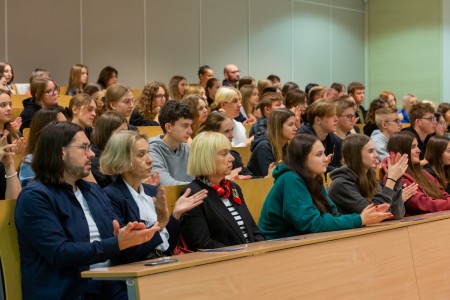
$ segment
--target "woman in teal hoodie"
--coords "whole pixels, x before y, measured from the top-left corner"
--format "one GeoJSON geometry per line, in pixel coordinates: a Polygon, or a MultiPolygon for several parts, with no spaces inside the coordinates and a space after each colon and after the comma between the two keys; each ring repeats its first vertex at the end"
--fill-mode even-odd
{"type": "Polygon", "coordinates": [[[281,238],[303,234],[347,229],[361,227],[365,225],[378,223],[385,219],[394,217],[389,211],[389,204],[376,205],[369,205],[359,214],[340,214],[332,200],[328,198],[326,191],[323,186],[322,174],[326,171],[327,160],[322,143],[316,136],[305,134],[298,134],[288,146],[284,164],[278,164],[273,173],[275,182],[264,203],[259,221],[259,228],[267,239],[281,238]]]}

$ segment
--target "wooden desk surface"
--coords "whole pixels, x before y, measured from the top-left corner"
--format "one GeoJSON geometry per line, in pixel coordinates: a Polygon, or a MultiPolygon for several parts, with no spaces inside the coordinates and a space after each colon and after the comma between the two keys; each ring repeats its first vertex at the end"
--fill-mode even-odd
{"type": "Polygon", "coordinates": [[[401,221],[390,221],[363,228],[298,236],[298,240],[265,241],[246,245],[244,249],[232,252],[200,252],[177,256],[178,263],[149,267],[142,262],[82,272],[82,277],[98,279],[120,279],[127,280],[130,299],[140,299],[164,297],[168,299],[212,299],[242,298],[247,297],[263,299],[412,299],[426,298],[433,299],[437,297],[450,299],[450,239],[447,238],[450,233],[450,211],[405,218],[401,221]]]}

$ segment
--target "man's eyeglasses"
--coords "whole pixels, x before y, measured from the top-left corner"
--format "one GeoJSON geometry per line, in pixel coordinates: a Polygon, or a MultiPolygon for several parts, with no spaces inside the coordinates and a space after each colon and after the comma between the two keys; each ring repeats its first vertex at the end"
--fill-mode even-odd
{"type": "Polygon", "coordinates": [[[355,115],[353,114],[349,114],[347,115],[341,115],[341,117],[345,117],[350,121],[354,121],[355,117],[355,115]]]}
{"type": "Polygon", "coordinates": [[[419,118],[421,119],[428,120],[430,122],[436,122],[436,118],[434,117],[430,117],[426,118],[419,118]]]}
{"type": "Polygon", "coordinates": [[[84,150],[86,156],[88,153],[90,149],[91,151],[92,145],[90,144],[86,144],[82,145],[70,145],[65,147],[72,147],[84,150]]]}
{"type": "Polygon", "coordinates": [[[384,122],[392,122],[397,124],[401,124],[401,120],[399,119],[396,119],[392,120],[387,120],[384,122]]]}
{"type": "Polygon", "coordinates": [[[58,93],[58,95],[60,90],[59,86],[55,86],[54,88],[49,90],[45,91],[46,94],[50,96],[55,94],[58,93]]]}

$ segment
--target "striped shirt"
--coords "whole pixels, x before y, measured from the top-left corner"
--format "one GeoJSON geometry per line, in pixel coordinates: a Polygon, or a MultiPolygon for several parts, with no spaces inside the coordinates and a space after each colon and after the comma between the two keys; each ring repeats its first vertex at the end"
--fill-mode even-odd
{"type": "Polygon", "coordinates": [[[250,241],[248,237],[248,233],[243,220],[242,219],[240,215],[233,205],[229,199],[222,199],[223,203],[224,203],[228,210],[234,218],[237,224],[241,230],[246,241],[246,243],[249,243],[250,241]]]}

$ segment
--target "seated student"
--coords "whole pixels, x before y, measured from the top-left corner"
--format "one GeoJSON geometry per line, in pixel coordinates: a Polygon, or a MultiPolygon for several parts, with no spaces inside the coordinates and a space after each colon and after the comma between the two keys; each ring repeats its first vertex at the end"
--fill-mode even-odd
{"type": "Polygon", "coordinates": [[[366,123],[365,124],[364,129],[363,127],[364,134],[370,137],[373,131],[380,128],[377,127],[377,125],[375,119],[375,111],[381,108],[386,108],[390,107],[388,101],[382,98],[375,98],[370,104],[369,109],[365,118],[366,123]]]}
{"type": "Polygon", "coordinates": [[[364,101],[365,97],[365,87],[362,83],[358,82],[352,82],[347,86],[348,95],[352,97],[355,101],[356,105],[356,112],[355,117],[358,118],[357,121],[358,124],[365,124],[366,113],[367,113],[363,106],[364,101]]]}
{"type": "Polygon", "coordinates": [[[350,134],[354,126],[355,115],[356,107],[354,100],[349,96],[347,97],[340,97],[335,101],[336,105],[336,113],[338,117],[335,134],[343,141],[347,135],[350,134]]]}
{"type": "Polygon", "coordinates": [[[341,214],[327,194],[323,184],[322,174],[326,171],[327,160],[322,143],[315,135],[299,134],[293,140],[288,147],[284,163],[278,164],[273,173],[275,180],[274,184],[266,198],[262,209],[259,221],[259,228],[267,239],[275,239],[303,234],[356,228],[380,222],[385,219],[392,218],[392,214],[388,212],[389,204],[376,205],[370,204],[359,214],[341,214]]]}
{"type": "Polygon", "coordinates": [[[304,123],[297,131],[298,134],[303,133],[314,135],[318,137],[322,142],[322,143],[325,148],[325,153],[330,161],[326,171],[329,172],[336,168],[341,166],[341,159],[342,155],[341,153],[342,141],[335,133],[338,119],[336,113],[336,102],[323,99],[318,99],[307,110],[307,123],[304,123]]]}
{"type": "Polygon", "coordinates": [[[15,211],[15,219],[19,246],[22,283],[22,294],[24,299],[127,299],[126,286],[123,281],[98,281],[81,277],[81,271],[109,266],[121,260],[122,251],[150,240],[159,229],[157,222],[148,230],[144,223],[130,222],[123,229],[115,218],[109,198],[98,185],[83,180],[90,172],[90,162],[94,155],[90,148],[90,143],[80,126],[69,122],[54,122],[45,127],[36,146],[32,166],[37,178],[29,182],[19,195],[15,211]]]}
{"type": "Polygon", "coordinates": [[[228,181],[226,177],[232,170],[233,157],[230,153],[231,144],[225,136],[216,132],[201,132],[192,142],[188,166],[188,173],[196,178],[185,188],[191,190],[191,195],[205,188],[208,192],[208,196],[200,205],[185,213],[182,222],[182,235],[188,248],[193,251],[208,248],[218,248],[264,240],[264,236],[259,231],[246,205],[240,188],[236,183],[228,181]]]}
{"type": "Polygon", "coordinates": [[[96,104],[96,116],[95,120],[99,118],[102,113],[103,108],[105,103],[104,102],[104,92],[98,84],[87,84],[83,92],[91,96],[95,102],[96,104]]]}
{"type": "Polygon", "coordinates": [[[79,93],[70,100],[69,105],[68,111],[70,116],[71,122],[76,124],[82,127],[88,139],[91,139],[91,135],[93,130],[93,124],[95,119],[96,113],[96,104],[92,97],[87,94],[83,93],[79,93]]]}
{"type": "Polygon", "coordinates": [[[259,93],[257,87],[253,85],[243,85],[245,86],[240,86],[239,90],[242,96],[242,104],[240,112],[243,117],[242,123],[248,120],[247,124],[250,124],[256,121],[259,117],[256,112],[256,106],[259,101],[259,93]]]}
{"type": "Polygon", "coordinates": [[[444,188],[447,193],[450,193],[450,138],[445,136],[446,137],[439,137],[433,136],[428,142],[427,149],[425,155],[425,159],[429,162],[424,168],[425,172],[426,171],[439,181],[440,185],[444,188]]]}
{"type": "Polygon", "coordinates": [[[387,151],[387,144],[390,137],[395,133],[401,131],[401,123],[395,110],[389,107],[390,108],[381,108],[375,111],[375,120],[376,124],[379,129],[373,131],[370,137],[374,143],[375,149],[378,155],[379,162],[381,162],[390,155],[387,151]]]}
{"type": "MultiPolygon", "coordinates": [[[[105,105],[104,107],[105,111],[110,111],[112,110],[117,112],[125,118],[129,118],[134,108],[134,104],[135,102],[134,97],[132,92],[129,88],[119,84],[113,84],[107,88],[105,95],[105,105]]],[[[128,124],[128,130],[138,130],[134,125],[128,124]]]]}
{"type": "Polygon", "coordinates": [[[98,78],[97,83],[98,84],[100,85],[102,89],[106,89],[110,87],[112,85],[116,84],[118,79],[118,71],[114,68],[110,66],[105,66],[101,71],[98,78]]]}
{"type": "MultiPolygon", "coordinates": [[[[226,136],[229,141],[231,142],[233,138],[233,132],[234,124],[232,119],[223,114],[219,112],[214,112],[208,116],[203,126],[200,128],[199,133],[206,131],[218,132],[226,136]]],[[[237,175],[239,179],[247,179],[253,177],[254,175],[248,168],[244,166],[243,161],[241,156],[238,152],[234,150],[230,150],[230,153],[234,158],[232,171],[228,178],[228,179],[233,180],[237,175]]]]}
{"type": "Polygon", "coordinates": [[[255,176],[267,176],[270,165],[278,162],[283,159],[286,148],[290,141],[295,137],[297,129],[295,125],[295,115],[292,111],[285,109],[279,109],[273,111],[270,115],[268,123],[267,134],[258,135],[252,144],[250,149],[252,152],[247,167],[255,176]]]}
{"type": "Polygon", "coordinates": [[[215,95],[217,91],[221,86],[221,81],[216,78],[211,78],[207,81],[205,89],[205,93],[207,97],[207,101],[209,108],[215,101],[215,95]]]}
{"type": "Polygon", "coordinates": [[[183,103],[191,107],[194,112],[194,118],[192,124],[192,133],[188,143],[190,143],[194,137],[198,134],[200,128],[204,123],[208,116],[209,112],[207,103],[205,98],[198,94],[191,94],[189,95],[185,95],[181,101],[183,103]]]}
{"type": "Polygon", "coordinates": [[[389,139],[387,149],[388,151],[408,155],[408,168],[401,178],[402,184],[408,186],[414,183],[418,183],[418,189],[407,202],[405,202],[406,213],[409,215],[413,215],[439,211],[448,210],[450,209],[450,195],[446,192],[437,179],[424,170],[420,164],[420,151],[417,139],[411,132],[401,132],[395,134],[389,139]]]}
{"type": "Polygon", "coordinates": [[[403,98],[402,109],[398,112],[401,113],[403,116],[402,123],[410,123],[410,120],[409,115],[411,107],[415,104],[417,104],[417,98],[415,95],[408,93],[403,96],[403,98]]]}
{"type": "Polygon", "coordinates": [[[293,90],[295,91],[288,92],[285,96],[285,104],[286,108],[294,112],[296,118],[296,122],[295,124],[297,128],[300,128],[301,124],[303,121],[301,117],[302,115],[306,113],[307,107],[307,102],[306,95],[303,91],[299,90],[293,90]]]}
{"type": "Polygon", "coordinates": [[[88,82],[88,70],[87,66],[80,64],[76,64],[71,67],[70,72],[66,95],[74,96],[79,93],[83,92],[88,82]]]}
{"type": "Polygon", "coordinates": [[[41,77],[35,77],[31,83],[31,98],[23,100],[23,106],[24,108],[20,115],[22,119],[22,124],[20,128],[20,132],[22,133],[24,128],[29,128],[31,123],[32,118],[36,112],[42,108],[51,108],[58,105],[59,88],[53,80],[49,78],[41,77]]]}
{"type": "Polygon", "coordinates": [[[66,121],[66,118],[62,111],[58,109],[42,109],[35,113],[31,123],[29,135],[25,151],[25,156],[23,161],[20,165],[19,179],[22,186],[25,186],[28,181],[34,178],[35,174],[31,167],[31,163],[34,151],[38,141],[43,129],[50,123],[57,121],[66,121]]]}
{"type": "Polygon", "coordinates": [[[18,179],[17,175],[16,168],[13,156],[17,147],[17,143],[8,144],[9,132],[5,129],[0,139],[0,201],[6,199],[16,199],[19,194],[21,190],[21,186],[18,179]]]}
{"type": "Polygon", "coordinates": [[[267,121],[270,115],[273,110],[285,108],[283,101],[283,97],[276,93],[265,93],[260,99],[256,107],[256,110],[259,110],[261,114],[261,118],[256,121],[251,128],[250,133],[249,131],[249,136],[252,137],[256,135],[262,135],[266,133],[267,127],[267,121]]]}
{"type": "Polygon", "coordinates": [[[427,103],[417,103],[412,106],[409,115],[411,126],[402,130],[403,131],[410,132],[414,135],[417,140],[420,153],[420,159],[423,166],[427,162],[421,160],[425,159],[424,158],[428,141],[432,135],[435,131],[437,123],[434,114],[435,112],[431,104],[427,103]]]}
{"type": "Polygon", "coordinates": [[[112,205],[118,217],[119,222],[123,224],[136,221],[145,223],[149,227],[158,221],[161,231],[155,234],[151,240],[139,246],[139,251],[142,255],[133,254],[135,259],[130,258],[131,261],[143,258],[147,259],[158,256],[162,253],[170,255],[177,243],[180,229],[179,224],[182,215],[187,211],[202,203],[207,194],[205,189],[189,197],[190,188],[179,198],[175,204],[172,215],[169,214],[163,188],[141,183],[151,175],[152,159],[149,154],[148,137],[135,131],[121,131],[110,138],[100,160],[100,166],[103,173],[110,175],[119,175],[117,179],[104,190],[111,200],[112,205]]]}
{"type": "Polygon", "coordinates": [[[159,122],[164,135],[154,137],[149,139],[150,147],[150,154],[153,159],[153,169],[160,173],[160,184],[165,186],[176,185],[182,185],[187,184],[194,178],[186,173],[189,154],[189,146],[187,143],[192,133],[192,124],[194,117],[194,110],[189,106],[176,100],[168,100],[162,107],[159,114],[159,122]]]}
{"type": "Polygon", "coordinates": [[[436,123],[436,127],[434,136],[438,136],[441,137],[447,135],[447,124],[444,117],[441,113],[437,112],[435,112],[434,117],[435,115],[436,123]]]}
{"type": "Polygon", "coordinates": [[[238,90],[231,86],[221,86],[217,91],[215,97],[215,101],[212,108],[222,112],[226,115],[234,120],[234,130],[233,134],[234,136],[232,144],[234,147],[238,147],[249,146],[253,138],[247,139],[246,132],[244,125],[240,122],[234,119],[240,114],[241,102],[241,95],[238,90]]]}
{"type": "Polygon", "coordinates": [[[330,176],[332,180],[328,193],[329,197],[333,200],[341,212],[346,213],[361,213],[368,204],[378,205],[384,203],[390,204],[391,211],[395,219],[402,219],[405,213],[404,204],[402,200],[402,186],[399,179],[406,170],[408,159],[406,154],[399,158],[395,158],[391,161],[388,157],[387,164],[387,177],[388,179],[383,189],[377,182],[374,169],[378,166],[377,152],[375,151],[373,142],[365,135],[349,135],[344,141],[342,147],[342,151],[345,165],[331,172],[330,176]]]}
{"type": "Polygon", "coordinates": [[[122,115],[115,111],[107,111],[101,115],[99,119],[95,122],[94,129],[92,135],[92,145],[91,149],[95,155],[91,160],[92,166],[91,172],[95,179],[98,185],[103,188],[107,186],[113,182],[116,178],[115,176],[105,175],[100,170],[100,165],[99,161],[102,153],[108,141],[113,134],[119,131],[126,130],[128,129],[126,119],[122,115]]]}
{"type": "Polygon", "coordinates": [[[137,101],[137,104],[130,117],[130,124],[134,126],[159,126],[158,119],[158,114],[161,108],[164,104],[168,98],[168,91],[166,87],[162,82],[154,81],[150,81],[145,85],[143,90],[137,101]]]}

